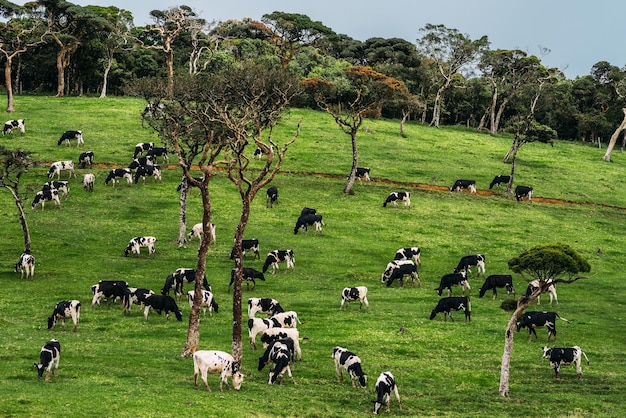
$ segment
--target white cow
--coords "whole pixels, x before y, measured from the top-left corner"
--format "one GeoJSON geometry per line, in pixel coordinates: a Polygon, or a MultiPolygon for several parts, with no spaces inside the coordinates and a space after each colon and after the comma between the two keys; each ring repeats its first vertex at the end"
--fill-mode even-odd
{"type": "Polygon", "coordinates": [[[95,175],[91,173],[88,173],[84,175],[83,183],[83,187],[88,191],[92,193],[95,182],[95,175]]]}
{"type": "MultiPolygon", "coordinates": [[[[201,240],[204,232],[202,223],[196,223],[192,228],[187,237],[187,241],[189,241],[193,238],[197,236],[200,241],[201,240]]],[[[208,228],[210,235],[210,241],[208,242],[213,242],[213,244],[216,244],[215,224],[210,223],[208,228]]]]}
{"type": "Polygon", "coordinates": [[[226,383],[227,388],[230,389],[227,379],[228,375],[232,377],[234,390],[239,390],[243,381],[243,376],[239,370],[238,366],[231,355],[223,351],[211,350],[200,350],[193,353],[194,367],[194,384],[196,389],[198,389],[198,373],[202,374],[202,379],[205,384],[208,391],[211,391],[207,382],[207,373],[220,374],[220,391],[223,391],[222,384],[226,383]]]}
{"type": "Polygon", "coordinates": [[[140,248],[148,248],[150,254],[153,254],[155,252],[154,245],[156,241],[156,238],[152,236],[144,236],[142,237],[135,237],[130,240],[128,246],[124,249],[125,256],[128,256],[131,252],[140,255],[140,248]]]}

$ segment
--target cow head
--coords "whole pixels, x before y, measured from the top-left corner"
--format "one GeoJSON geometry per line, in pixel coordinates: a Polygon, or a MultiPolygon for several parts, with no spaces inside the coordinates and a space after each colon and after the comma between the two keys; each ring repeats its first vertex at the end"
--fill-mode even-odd
{"type": "Polygon", "coordinates": [[[244,376],[238,369],[237,363],[233,363],[232,368],[232,374],[233,386],[235,390],[240,390],[242,382],[243,382],[244,376]]]}
{"type": "Polygon", "coordinates": [[[34,367],[37,369],[38,375],[39,378],[43,377],[43,375],[45,368],[43,364],[39,363],[34,363],[34,367]]]}
{"type": "Polygon", "coordinates": [[[55,314],[51,315],[53,316],[48,317],[48,329],[50,329],[54,327],[56,323],[56,319],[57,319],[55,314]]]}
{"type": "Polygon", "coordinates": [[[486,286],[484,286],[479,289],[479,298],[482,298],[485,294],[487,289],[486,286]]]}
{"type": "Polygon", "coordinates": [[[542,347],[543,353],[542,358],[547,359],[548,359],[552,356],[551,355],[553,349],[549,347],[545,346],[542,347]]]}

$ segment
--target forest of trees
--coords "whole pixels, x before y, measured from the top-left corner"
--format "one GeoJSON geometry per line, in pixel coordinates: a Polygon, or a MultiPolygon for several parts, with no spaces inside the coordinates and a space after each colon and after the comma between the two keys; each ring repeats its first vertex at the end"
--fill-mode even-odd
{"type": "MultiPolygon", "coordinates": [[[[149,13],[154,24],[135,28],[131,12],[116,7],[80,6],[61,0],[40,0],[18,5],[5,0],[0,0],[0,61],[4,69],[4,81],[8,112],[16,111],[12,96],[21,94],[92,95],[100,96],[129,94],[125,87],[135,80],[147,77],[170,77],[214,72],[239,60],[274,61],[303,79],[322,79],[335,85],[337,101],[351,89],[344,69],[353,66],[369,67],[373,71],[404,83],[410,96],[400,100],[386,100],[373,115],[413,120],[432,125],[460,125],[488,133],[514,132],[517,125],[531,113],[536,122],[555,131],[559,139],[608,143],[616,134],[624,118],[622,89],[626,79],[626,70],[604,61],[595,63],[588,75],[569,80],[557,69],[544,67],[540,58],[521,50],[491,50],[488,38],[472,39],[454,29],[439,25],[427,25],[419,30],[420,38],[415,40],[372,38],[362,42],[340,34],[304,15],[279,12],[268,13],[259,21],[248,19],[213,22],[198,15],[189,7],[182,5],[149,13]]],[[[305,94],[294,104],[317,108],[318,104],[313,96],[305,94]]],[[[539,56],[550,52],[544,49],[539,56]]]]}

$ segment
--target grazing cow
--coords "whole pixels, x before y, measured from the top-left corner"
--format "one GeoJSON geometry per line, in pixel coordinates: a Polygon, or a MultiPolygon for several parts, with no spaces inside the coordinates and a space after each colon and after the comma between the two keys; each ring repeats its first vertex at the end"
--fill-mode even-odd
{"type": "Polygon", "coordinates": [[[248,298],[248,318],[254,318],[256,313],[258,312],[272,316],[284,312],[284,310],[278,301],[274,299],[270,298],[248,298]]]}
{"type": "MultiPolygon", "coordinates": [[[[183,176],[182,180],[177,187],[176,191],[179,192],[181,191],[184,183],[186,183],[190,184],[185,176],[183,176]]],[[[204,178],[202,177],[193,177],[194,180],[198,182],[203,182],[204,178]]]]}
{"type": "MultiPolygon", "coordinates": [[[[245,256],[246,251],[253,251],[254,254],[253,259],[260,259],[259,240],[255,238],[251,239],[242,239],[242,257],[245,256]]],[[[235,247],[231,251],[230,258],[231,260],[235,258],[235,247]]]]}
{"type": "Polygon", "coordinates": [[[64,132],[58,141],[57,145],[61,145],[62,142],[65,141],[66,145],[70,147],[70,141],[76,138],[78,147],[81,144],[85,145],[84,144],[83,136],[82,135],[82,131],[78,130],[69,130],[64,132]]]}
{"type": "Polygon", "coordinates": [[[368,167],[357,167],[356,172],[356,177],[359,181],[363,181],[363,180],[367,181],[371,181],[369,174],[370,174],[370,168],[368,167]]]}
{"type": "Polygon", "coordinates": [[[556,317],[568,323],[571,321],[561,317],[555,312],[543,312],[531,311],[521,314],[518,318],[516,324],[517,333],[523,328],[527,328],[529,333],[529,342],[532,338],[533,333],[536,339],[538,339],[535,329],[546,327],[548,332],[548,343],[550,340],[550,335],[554,336],[553,342],[556,342],[556,317]]]}
{"type": "MultiPolygon", "coordinates": [[[[196,278],[196,270],[189,268],[178,268],[175,272],[167,276],[164,286],[161,292],[162,295],[168,295],[170,290],[174,289],[176,298],[178,299],[182,296],[184,289],[183,290],[184,283],[194,283],[196,278]]],[[[205,275],[202,285],[206,291],[212,291],[211,287],[208,282],[205,275]]]]}
{"type": "Polygon", "coordinates": [[[293,356],[292,354],[293,362],[297,360],[302,361],[302,357],[301,348],[299,343],[300,337],[297,328],[290,328],[277,327],[273,328],[269,328],[261,333],[260,339],[263,344],[264,348],[265,348],[274,341],[289,338],[293,339],[293,356]]]}
{"type": "Polygon", "coordinates": [[[25,120],[23,119],[20,119],[16,120],[10,120],[5,122],[3,130],[3,135],[12,134],[13,129],[19,129],[22,136],[25,132],[25,120]]]}
{"type": "Polygon", "coordinates": [[[140,248],[148,248],[149,254],[154,254],[155,250],[154,245],[156,241],[156,238],[152,236],[144,236],[142,237],[135,237],[130,240],[128,246],[124,249],[124,253],[127,258],[131,252],[140,255],[140,248]]]}
{"type": "Polygon", "coordinates": [[[305,215],[301,215],[298,219],[294,228],[294,234],[297,234],[299,229],[304,229],[308,233],[308,226],[315,226],[315,234],[319,233],[322,234],[322,225],[325,225],[322,219],[322,215],[314,214],[307,214],[305,215]]]}
{"type": "Polygon", "coordinates": [[[561,364],[566,365],[575,364],[577,373],[576,378],[580,380],[582,376],[581,355],[585,356],[588,365],[590,364],[587,356],[579,346],[575,346],[567,348],[552,348],[545,346],[543,348],[542,346],[543,354],[542,358],[549,359],[551,365],[555,371],[555,379],[560,379],[560,368],[561,364]]]}
{"type": "MultiPolygon", "coordinates": [[[[551,283],[543,293],[549,293],[550,300],[549,304],[552,305],[553,299],[558,305],[558,301],[555,284],[551,283]]],[[[528,297],[540,287],[539,279],[529,282],[526,292],[525,296],[528,297]]],[[[537,298],[537,304],[540,304],[540,294],[537,298]]]]}
{"type": "Polygon", "coordinates": [[[471,274],[470,268],[476,266],[477,268],[477,277],[482,273],[484,276],[485,272],[485,256],[482,254],[475,254],[473,255],[469,255],[462,257],[457,266],[454,270],[454,273],[459,273],[457,272],[463,271],[467,274],[471,274]]]}
{"type": "Polygon", "coordinates": [[[287,312],[282,312],[274,314],[270,319],[278,322],[280,327],[287,328],[297,328],[297,323],[302,324],[298,317],[297,313],[294,311],[285,311],[287,312]]]}
{"type": "Polygon", "coordinates": [[[73,175],[76,179],[76,175],[74,169],[74,165],[73,161],[58,161],[51,164],[50,168],[48,172],[48,178],[52,179],[56,175],[59,181],[60,179],[60,175],[61,171],[66,170],[69,174],[70,179],[73,175]]]}
{"type": "Polygon", "coordinates": [[[278,190],[276,186],[272,186],[267,189],[266,194],[266,207],[268,208],[272,208],[273,204],[277,204],[278,202],[278,190]]]}
{"type": "Polygon", "coordinates": [[[435,289],[440,297],[441,297],[443,289],[448,289],[448,296],[451,296],[452,290],[452,286],[459,285],[462,287],[462,296],[467,288],[468,294],[471,289],[470,285],[466,278],[465,271],[460,271],[462,272],[446,274],[441,278],[439,287],[435,289]]]}
{"type": "Polygon", "coordinates": [[[366,387],[367,377],[362,370],[360,358],[345,348],[337,346],[333,350],[332,358],[334,358],[337,378],[341,383],[343,380],[342,370],[346,370],[350,377],[352,382],[352,386],[356,387],[357,380],[362,389],[366,387]]]}
{"type": "Polygon", "coordinates": [[[386,404],[386,412],[390,412],[390,396],[393,391],[398,402],[399,409],[402,410],[400,398],[394,376],[391,372],[382,372],[378,378],[375,387],[377,395],[377,399],[375,401],[374,414],[378,414],[383,404],[386,404]]]}
{"type": "Polygon", "coordinates": [[[15,273],[20,272],[22,278],[24,278],[24,272],[27,280],[30,274],[31,280],[34,276],[35,262],[35,258],[31,255],[29,251],[24,251],[26,252],[22,253],[18,261],[15,265],[15,273]]]}
{"type": "Polygon", "coordinates": [[[117,168],[111,170],[105,180],[105,185],[109,185],[108,184],[111,180],[114,187],[121,179],[126,179],[128,185],[132,185],[132,171],[128,168],[117,168]]]}
{"type": "Polygon", "coordinates": [[[279,270],[279,262],[285,262],[286,264],[285,274],[290,267],[294,272],[295,268],[295,260],[293,250],[289,249],[290,250],[275,250],[269,253],[266,258],[262,271],[264,273],[267,271],[270,265],[272,266],[271,274],[274,274],[276,270],[279,270]]]}
{"type": "Polygon", "coordinates": [[[431,311],[430,320],[434,319],[437,313],[444,312],[444,318],[446,322],[448,315],[453,322],[454,320],[451,313],[452,310],[456,311],[463,310],[465,314],[465,322],[471,322],[471,308],[469,298],[465,296],[459,297],[445,297],[440,299],[436,307],[431,311]]]}
{"type": "Polygon", "coordinates": [[[340,310],[341,310],[346,302],[346,310],[349,305],[349,302],[356,301],[360,302],[360,308],[361,310],[364,303],[369,311],[369,303],[367,299],[367,293],[368,289],[364,286],[357,286],[359,287],[344,288],[342,292],[340,310]]]}
{"type": "MultiPolygon", "coordinates": [[[[213,316],[213,310],[215,313],[219,313],[219,306],[214,297],[213,293],[205,289],[201,289],[202,300],[201,301],[200,306],[202,309],[203,315],[206,316],[206,312],[208,308],[210,316],[213,316]]],[[[193,306],[195,294],[195,290],[187,291],[187,297],[191,309],[193,306]]]]}
{"type": "Polygon", "coordinates": [[[259,318],[249,318],[247,323],[248,327],[250,343],[252,347],[256,350],[256,346],[255,339],[258,334],[268,329],[273,328],[282,328],[282,324],[276,319],[272,317],[267,319],[259,318]]]}
{"type": "Polygon", "coordinates": [[[499,189],[501,184],[508,184],[510,180],[510,176],[502,175],[496,175],[490,184],[489,189],[492,189],[496,185],[499,189]]]}
{"type": "Polygon", "coordinates": [[[58,320],[61,319],[62,323],[62,330],[65,331],[65,319],[72,319],[74,326],[73,331],[76,332],[80,316],[80,309],[81,305],[80,301],[76,300],[70,300],[68,301],[61,301],[56,304],[53,311],[52,315],[48,319],[48,329],[54,329],[58,320]]]}
{"type": "Polygon", "coordinates": [[[270,371],[268,384],[273,384],[280,376],[280,383],[282,384],[284,372],[287,371],[289,377],[295,385],[296,383],[293,377],[289,364],[294,355],[294,341],[288,337],[283,339],[271,342],[266,349],[262,357],[259,358],[258,371],[262,370],[265,364],[273,363],[275,367],[270,371]]]}
{"type": "Polygon", "coordinates": [[[152,157],[153,161],[155,161],[156,163],[157,157],[162,157],[164,161],[169,161],[168,153],[167,148],[163,147],[154,147],[150,149],[147,152],[146,156],[152,157]]]}
{"type": "Polygon", "coordinates": [[[525,197],[527,197],[528,201],[531,201],[532,199],[533,188],[529,186],[524,186],[520,185],[515,187],[515,194],[517,201],[521,201],[525,197]]]}
{"type": "Polygon", "coordinates": [[[417,265],[421,265],[420,254],[421,256],[421,251],[419,247],[407,247],[399,249],[395,254],[394,260],[408,260],[413,259],[417,265]]]}
{"type": "Polygon", "coordinates": [[[143,143],[138,143],[135,147],[134,153],[133,155],[133,159],[136,159],[138,155],[143,155],[143,153],[148,151],[153,148],[154,148],[154,143],[152,142],[141,142],[143,143]]]}
{"type": "Polygon", "coordinates": [[[198,389],[198,374],[201,373],[202,380],[204,381],[207,391],[211,391],[207,382],[207,374],[220,374],[220,393],[223,389],[222,383],[225,383],[228,390],[231,390],[227,380],[227,376],[231,376],[233,383],[234,390],[240,390],[244,377],[239,370],[237,363],[231,355],[223,351],[211,350],[199,350],[193,353],[194,369],[194,381],[195,389],[198,389]]]}
{"type": "MultiPolygon", "coordinates": [[[[268,151],[267,153],[263,148],[259,147],[257,147],[254,152],[253,155],[253,159],[257,157],[260,161],[264,155],[268,155],[268,151]]],[[[273,146],[269,146],[269,151],[273,153],[273,146]]]]}
{"type": "Polygon", "coordinates": [[[116,280],[113,281],[109,280],[101,280],[96,284],[91,286],[93,296],[92,301],[92,308],[97,303],[99,306],[101,299],[109,300],[109,304],[113,302],[117,299],[124,300],[125,296],[130,292],[128,284],[126,281],[116,280]]]}
{"type": "Polygon", "coordinates": [[[455,191],[459,192],[463,189],[467,189],[470,193],[476,193],[476,191],[475,180],[456,180],[452,187],[449,188],[451,192],[455,191]]]}
{"type": "MultiPolygon", "coordinates": [[[[248,268],[244,267],[243,270],[243,275],[242,279],[246,281],[247,289],[249,286],[249,282],[252,281],[253,283],[253,291],[256,286],[256,279],[260,280],[265,281],[265,277],[263,273],[256,270],[252,268],[248,268]]],[[[231,269],[231,279],[229,284],[228,291],[229,292],[235,280],[236,272],[236,268],[231,269]]]]}
{"type": "Polygon", "coordinates": [[[395,260],[388,263],[381,277],[381,283],[387,283],[387,287],[390,287],[394,280],[398,279],[400,283],[400,287],[404,287],[404,276],[411,276],[412,286],[414,286],[416,279],[419,287],[421,284],[417,270],[417,266],[410,260],[395,260]]]}
{"type": "Polygon", "coordinates": [[[316,209],[307,207],[303,207],[303,208],[301,211],[301,212],[300,216],[309,215],[314,215],[317,213],[316,209]]]}
{"type": "Polygon", "coordinates": [[[499,275],[492,275],[488,276],[479,291],[479,298],[482,298],[485,294],[487,290],[493,290],[493,299],[497,299],[497,288],[506,288],[507,292],[507,300],[512,292],[514,298],[515,297],[515,293],[512,276],[507,274],[503,274],[499,275]]]}
{"type": "Polygon", "coordinates": [[[83,186],[88,192],[92,192],[94,187],[95,181],[95,175],[91,173],[88,173],[84,175],[83,182],[83,186]]]}
{"type": "Polygon", "coordinates": [[[81,168],[86,168],[86,165],[90,165],[88,166],[92,168],[94,156],[94,152],[92,151],[85,151],[80,154],[78,158],[78,166],[81,168]]]}
{"type": "Polygon", "coordinates": [[[168,320],[170,311],[174,313],[178,321],[182,321],[182,313],[179,309],[175,301],[171,296],[165,295],[158,295],[154,294],[147,297],[144,302],[144,316],[147,321],[149,312],[153,309],[160,315],[163,310],[166,314],[164,319],[168,320]]]}
{"type": "Polygon", "coordinates": [[[46,201],[54,201],[55,206],[60,206],[59,194],[58,190],[54,189],[47,189],[49,190],[41,191],[37,192],[34,199],[32,203],[32,209],[35,209],[38,204],[40,204],[43,211],[45,204],[46,201]]]}
{"type": "Polygon", "coordinates": [[[155,165],[154,164],[153,157],[149,155],[146,155],[146,156],[133,159],[133,161],[126,167],[134,171],[141,167],[146,167],[155,165]]]}
{"type": "Polygon", "coordinates": [[[386,207],[388,203],[392,203],[396,208],[397,206],[399,201],[400,201],[404,202],[404,206],[406,207],[410,207],[411,202],[410,201],[410,193],[408,192],[393,192],[388,195],[388,196],[384,202],[382,207],[386,207]]]}
{"type": "MultiPolygon", "coordinates": [[[[196,223],[192,228],[187,237],[186,241],[189,242],[192,238],[197,237],[200,241],[204,233],[203,224],[201,223],[196,223]]],[[[210,238],[209,242],[216,244],[215,224],[212,223],[208,224],[208,229],[210,238]]]]}
{"type": "Polygon", "coordinates": [[[42,191],[52,190],[55,189],[62,194],[62,197],[68,198],[70,187],[68,181],[51,181],[49,182],[45,182],[42,187],[42,191]]]}
{"type": "Polygon", "coordinates": [[[150,289],[142,288],[129,288],[127,293],[126,291],[122,299],[123,310],[124,314],[130,311],[133,303],[141,305],[144,305],[145,299],[152,295],[156,293],[150,289]]]}
{"type": "Polygon", "coordinates": [[[158,181],[162,182],[161,168],[157,165],[148,165],[146,166],[141,166],[136,169],[134,180],[135,184],[137,184],[140,177],[143,181],[144,186],[148,176],[153,177],[154,181],[158,181]]]}
{"type": "Polygon", "coordinates": [[[40,352],[40,362],[33,365],[37,369],[39,378],[43,376],[44,370],[46,373],[45,382],[49,381],[51,372],[53,372],[55,376],[58,376],[58,370],[60,358],[61,347],[59,342],[55,339],[51,339],[43,346],[40,352]]]}

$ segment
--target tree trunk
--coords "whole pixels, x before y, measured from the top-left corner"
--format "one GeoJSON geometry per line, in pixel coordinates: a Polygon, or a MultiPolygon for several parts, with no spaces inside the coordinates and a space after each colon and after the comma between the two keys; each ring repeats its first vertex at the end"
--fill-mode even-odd
{"type": "Polygon", "coordinates": [[[433,106],[433,116],[431,121],[430,126],[439,127],[440,122],[441,102],[443,93],[445,90],[445,85],[441,87],[440,87],[436,94],[436,95],[433,106]]]}
{"type": "Polygon", "coordinates": [[[107,64],[104,70],[103,81],[102,89],[99,98],[106,98],[107,94],[108,75],[112,66],[112,59],[113,61],[112,55],[108,57],[107,64]]]}
{"type": "Polygon", "coordinates": [[[626,128],[626,108],[623,108],[622,110],[624,114],[624,118],[618,127],[612,135],[608,144],[607,149],[603,158],[604,161],[610,162],[611,154],[612,151],[618,138],[620,133],[626,128]]]}
{"type": "Polygon", "coordinates": [[[184,175],[181,184],[181,188],[179,200],[179,229],[178,238],[177,242],[179,247],[184,246],[186,239],[186,209],[187,197],[189,189],[189,184],[186,177],[184,175]]]}
{"type": "Polygon", "coordinates": [[[4,67],[5,80],[7,95],[7,107],[6,112],[15,112],[14,105],[13,95],[12,78],[11,70],[12,62],[12,56],[6,56],[5,69],[4,67]]]}
{"type": "Polygon", "coordinates": [[[515,169],[516,157],[519,150],[523,144],[523,141],[520,141],[516,132],[510,151],[505,158],[509,156],[511,157],[511,165],[510,178],[509,182],[507,186],[506,193],[512,193],[512,186],[514,182],[515,169]]]}
{"type": "Polygon", "coordinates": [[[65,56],[67,51],[62,47],[57,55],[56,65],[57,69],[57,84],[58,82],[56,97],[63,97],[65,89],[65,70],[66,66],[65,61],[65,56]]]}
{"type": "Polygon", "coordinates": [[[494,82],[494,89],[492,97],[492,101],[489,109],[490,123],[490,133],[494,134],[497,133],[497,130],[493,131],[496,124],[496,117],[495,115],[496,111],[498,94],[498,90],[494,82]]]}
{"type": "Polygon", "coordinates": [[[410,115],[410,111],[406,109],[403,109],[402,112],[402,116],[400,124],[400,135],[401,137],[405,137],[405,132],[404,130],[405,124],[408,119],[410,115]]]}
{"type": "Polygon", "coordinates": [[[250,213],[251,205],[250,203],[255,194],[245,196],[242,196],[242,211],[239,223],[236,228],[234,240],[235,258],[235,274],[233,286],[233,316],[232,339],[232,355],[235,361],[241,367],[243,355],[242,340],[242,284],[243,270],[242,241],[243,237],[250,213]]]}
{"type": "Polygon", "coordinates": [[[360,127],[360,123],[359,126],[353,127],[350,134],[351,135],[352,151],[353,153],[352,166],[350,174],[348,177],[346,185],[344,189],[344,194],[349,194],[354,184],[356,177],[356,170],[358,163],[358,155],[357,142],[356,140],[358,128],[360,127]]]}
{"type": "Polygon", "coordinates": [[[499,107],[491,129],[491,133],[496,135],[499,129],[499,124],[504,111],[507,104],[508,104],[509,100],[508,98],[505,98],[499,107]]]}
{"type": "Polygon", "coordinates": [[[19,216],[23,234],[24,242],[24,252],[31,253],[31,240],[28,226],[21,198],[20,198],[16,185],[15,189],[5,184],[4,187],[9,190],[12,195],[18,210],[18,216],[19,216]]]}

